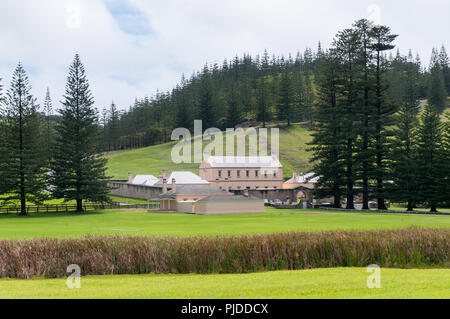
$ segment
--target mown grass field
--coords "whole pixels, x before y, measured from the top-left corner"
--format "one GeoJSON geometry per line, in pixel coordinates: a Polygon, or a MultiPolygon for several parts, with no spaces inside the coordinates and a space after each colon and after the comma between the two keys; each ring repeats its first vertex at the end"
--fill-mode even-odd
{"type": "Polygon", "coordinates": [[[348,298],[450,298],[450,269],[381,269],[381,289],[368,289],[367,284],[368,274],[366,268],[336,268],[332,269],[322,269],[227,275],[136,275],[81,277],[81,289],[67,289],[66,279],[44,280],[46,279],[18,280],[0,279],[0,298],[23,298],[27,299],[40,298],[88,299],[113,298],[140,299],[159,299],[163,298],[176,299],[267,299],[348,298]]]}
{"type": "MultiPolygon", "coordinates": [[[[174,164],[171,159],[171,151],[176,142],[164,144],[153,146],[136,150],[111,154],[107,156],[108,160],[108,175],[115,179],[128,179],[128,173],[139,174],[152,174],[156,176],[164,169],[170,171],[191,171],[198,174],[199,163],[187,164],[174,164]]],[[[305,172],[311,168],[311,164],[309,163],[310,155],[307,151],[307,143],[311,141],[310,131],[299,125],[294,125],[290,127],[280,128],[280,160],[284,167],[284,173],[285,177],[291,176],[293,168],[305,170],[305,172]]],[[[206,146],[209,142],[204,143],[206,146]]]]}
{"type": "Polygon", "coordinates": [[[350,212],[337,212],[314,210],[279,210],[272,208],[267,208],[265,214],[206,216],[179,214],[156,214],[143,211],[101,211],[84,214],[51,214],[33,214],[27,217],[22,217],[14,215],[0,215],[0,239],[15,239],[53,237],[58,238],[81,237],[88,235],[131,235],[172,236],[179,237],[186,236],[205,235],[209,236],[220,235],[261,234],[295,231],[358,230],[374,230],[397,229],[413,227],[434,228],[450,228],[450,216],[444,215],[422,215],[350,212]]]}

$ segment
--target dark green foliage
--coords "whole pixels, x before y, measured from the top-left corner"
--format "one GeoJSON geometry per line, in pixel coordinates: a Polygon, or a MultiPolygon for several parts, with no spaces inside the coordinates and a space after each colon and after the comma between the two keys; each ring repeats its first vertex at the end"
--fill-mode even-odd
{"type": "Polygon", "coordinates": [[[447,54],[446,50],[444,46],[442,46],[439,55],[439,63],[442,69],[445,85],[446,91],[449,95],[450,93],[450,60],[447,54]]]}
{"type": "Polygon", "coordinates": [[[87,200],[98,202],[108,202],[108,192],[106,172],[106,160],[100,154],[100,131],[98,125],[98,116],[96,111],[93,107],[94,102],[85,73],[85,70],[77,54],[71,66],[70,66],[63,103],[63,107],[59,112],[62,118],[56,128],[59,134],[55,144],[54,155],[52,166],[51,182],[53,186],[53,194],[55,198],[62,198],[66,200],[77,200],[78,211],[82,211],[82,201],[87,200]]]}
{"type": "Polygon", "coordinates": [[[435,57],[436,61],[432,62],[430,73],[428,91],[428,100],[429,104],[434,106],[439,113],[443,112],[447,106],[448,93],[446,87],[444,76],[443,67],[439,62],[438,57],[435,57]]]}
{"type": "Polygon", "coordinates": [[[394,117],[395,128],[394,128],[390,146],[389,165],[392,183],[386,185],[390,200],[407,204],[409,211],[413,210],[418,201],[419,194],[418,187],[420,182],[418,174],[419,170],[417,154],[417,127],[419,123],[417,118],[419,111],[419,104],[418,100],[419,94],[419,72],[418,65],[413,62],[406,62],[395,71],[399,72],[399,81],[402,85],[397,93],[398,102],[401,106],[398,112],[394,117]]]}
{"type": "Polygon", "coordinates": [[[54,127],[54,122],[52,121],[53,113],[53,106],[50,94],[50,91],[48,87],[47,89],[46,96],[44,102],[44,106],[43,104],[44,109],[46,124],[46,148],[48,165],[49,165],[52,158],[52,150],[55,136],[54,127]]]}
{"type": "Polygon", "coordinates": [[[388,184],[387,189],[389,197],[392,201],[408,204],[407,211],[412,211],[419,199],[419,183],[420,185],[419,174],[420,168],[418,164],[418,158],[416,140],[418,120],[417,119],[417,106],[406,101],[401,107],[398,113],[395,117],[396,128],[394,129],[390,155],[390,176],[393,184],[388,184]]]}
{"type": "Polygon", "coordinates": [[[230,89],[229,91],[227,105],[226,120],[226,124],[227,128],[235,128],[237,125],[241,123],[242,119],[241,113],[242,109],[240,107],[236,89],[235,88],[233,84],[232,84],[230,89]]]}
{"type": "Polygon", "coordinates": [[[7,92],[2,111],[2,119],[0,123],[1,134],[0,141],[0,194],[7,194],[6,200],[18,200],[21,204],[21,214],[26,215],[26,202],[30,201],[38,205],[47,197],[44,191],[46,183],[45,174],[45,148],[42,147],[45,143],[41,118],[38,112],[35,98],[30,93],[31,87],[24,69],[20,63],[14,72],[10,88],[7,92]]]}
{"type": "Polygon", "coordinates": [[[215,101],[214,90],[212,80],[210,75],[205,67],[201,80],[201,86],[202,90],[199,99],[198,119],[203,120],[203,128],[206,129],[214,127],[216,123],[214,111],[215,111],[215,101]]]}
{"type": "Polygon", "coordinates": [[[418,187],[418,201],[430,206],[432,212],[437,211],[438,205],[449,201],[449,193],[444,190],[448,190],[448,185],[449,175],[448,177],[450,159],[448,150],[448,146],[444,137],[446,125],[443,124],[438,113],[434,107],[430,105],[426,105],[423,113],[421,117],[421,122],[418,129],[417,160],[419,186],[418,187]]]}
{"type": "Polygon", "coordinates": [[[387,175],[387,171],[386,162],[388,150],[388,138],[389,132],[387,129],[392,123],[392,116],[396,110],[396,105],[387,99],[387,94],[388,84],[386,75],[389,66],[387,62],[383,57],[383,53],[394,48],[393,42],[398,36],[391,34],[390,28],[385,26],[375,26],[372,31],[373,32],[374,42],[373,46],[375,58],[375,120],[375,130],[374,134],[375,142],[376,170],[375,168],[376,189],[375,193],[378,199],[378,209],[387,210],[385,203],[385,193],[384,188],[387,175]]]}
{"type": "Polygon", "coordinates": [[[265,129],[267,122],[272,119],[272,112],[270,106],[270,93],[268,89],[267,82],[266,78],[262,77],[258,82],[257,93],[257,121],[261,121],[265,129]]]}
{"type": "Polygon", "coordinates": [[[312,145],[311,149],[314,153],[313,159],[315,162],[314,171],[319,178],[315,192],[317,197],[321,198],[334,197],[334,208],[341,208],[341,198],[343,194],[343,190],[345,167],[343,162],[345,151],[344,146],[345,140],[342,134],[342,123],[340,119],[342,115],[342,100],[339,98],[338,93],[341,73],[339,60],[333,49],[322,61],[322,75],[319,80],[318,103],[316,114],[316,121],[314,129],[312,145]]]}
{"type": "Polygon", "coordinates": [[[294,109],[295,97],[293,85],[292,80],[292,76],[289,71],[289,70],[286,66],[281,76],[277,108],[277,118],[281,121],[286,121],[289,127],[291,124],[294,109]]]}

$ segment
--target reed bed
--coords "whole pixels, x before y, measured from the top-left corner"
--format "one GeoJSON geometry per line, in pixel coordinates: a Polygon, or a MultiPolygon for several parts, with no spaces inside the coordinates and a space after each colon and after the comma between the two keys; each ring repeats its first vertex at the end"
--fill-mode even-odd
{"type": "Polygon", "coordinates": [[[35,239],[15,241],[9,240],[0,240],[0,278],[30,278],[35,277],[58,278],[68,276],[67,265],[76,264],[80,266],[82,275],[145,274],[181,274],[244,273],[266,271],[340,267],[364,267],[374,263],[384,267],[445,267],[449,265],[450,238],[450,229],[421,229],[414,228],[394,231],[339,231],[306,233],[302,232],[265,235],[249,235],[226,237],[196,237],[180,238],[100,236],[91,236],[80,239],[35,239]]]}

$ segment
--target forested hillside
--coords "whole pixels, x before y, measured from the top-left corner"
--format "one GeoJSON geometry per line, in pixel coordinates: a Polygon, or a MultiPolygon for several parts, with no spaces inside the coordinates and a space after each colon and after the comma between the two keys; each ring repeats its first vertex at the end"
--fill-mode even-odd
{"type": "MultiPolygon", "coordinates": [[[[310,125],[314,120],[319,99],[317,88],[318,79],[325,73],[323,62],[328,50],[323,50],[319,42],[317,50],[307,49],[294,55],[274,56],[265,51],[262,55],[235,57],[232,61],[224,60],[223,63],[206,64],[202,70],[193,74],[188,78],[183,77],[182,81],[170,92],[158,92],[154,97],[144,97],[135,101],[128,111],[119,111],[119,107],[113,104],[101,111],[101,121],[104,128],[103,137],[106,150],[116,150],[143,147],[168,142],[173,129],[178,127],[193,128],[194,119],[202,119],[204,128],[216,127],[222,129],[234,127],[243,123],[264,126],[267,122],[280,121],[288,125],[294,122],[304,122],[310,125]]],[[[405,56],[399,51],[382,52],[383,63],[387,66],[387,95],[392,103],[400,103],[404,98],[405,87],[410,85],[405,77],[408,70],[415,69],[417,99],[428,99],[435,101],[441,111],[445,108],[445,98],[450,90],[449,60],[444,46],[440,50],[432,49],[434,55],[430,64],[421,62],[419,55],[414,56],[411,51],[405,56]]]]}

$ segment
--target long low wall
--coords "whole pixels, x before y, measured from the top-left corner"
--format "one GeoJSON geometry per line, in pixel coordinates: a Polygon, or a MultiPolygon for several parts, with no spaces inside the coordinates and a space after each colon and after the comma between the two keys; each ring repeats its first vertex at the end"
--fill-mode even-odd
{"type": "Polygon", "coordinates": [[[131,185],[126,182],[118,181],[112,181],[108,183],[108,186],[112,188],[110,192],[111,195],[115,195],[125,197],[135,198],[140,199],[144,199],[144,200],[157,198],[162,192],[162,188],[158,187],[145,186],[141,185],[131,185]]]}

